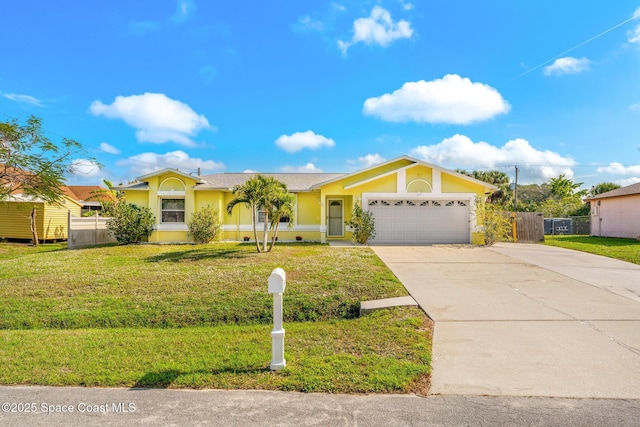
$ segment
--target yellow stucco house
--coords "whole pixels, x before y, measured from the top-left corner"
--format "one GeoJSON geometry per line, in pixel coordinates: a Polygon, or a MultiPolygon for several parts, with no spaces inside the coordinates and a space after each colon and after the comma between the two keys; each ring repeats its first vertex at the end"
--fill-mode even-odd
{"type": "MultiPolygon", "coordinates": [[[[452,171],[407,156],[403,156],[369,168],[351,173],[263,173],[284,182],[296,198],[296,209],[293,227],[281,226],[278,235],[280,241],[296,240],[299,236],[305,241],[350,240],[350,232],[344,223],[350,219],[353,206],[357,203],[374,214],[376,231],[375,243],[482,243],[482,233],[475,214],[477,200],[483,200],[498,187],[452,171]]],[[[126,202],[150,208],[156,218],[155,230],[148,240],[152,242],[188,242],[187,224],[193,212],[209,204],[219,210],[222,224],[222,240],[242,240],[246,237],[253,238],[251,212],[241,204],[235,207],[231,216],[226,213],[226,205],[235,197],[231,190],[234,185],[241,184],[255,174],[249,173],[219,173],[195,177],[172,169],[164,169],[137,178],[136,182],[115,188],[124,192],[126,202]]]]}

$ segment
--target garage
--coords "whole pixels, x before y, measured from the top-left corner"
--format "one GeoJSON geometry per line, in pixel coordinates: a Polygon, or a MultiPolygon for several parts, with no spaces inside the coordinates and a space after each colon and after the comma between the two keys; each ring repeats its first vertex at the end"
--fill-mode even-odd
{"type": "Polygon", "coordinates": [[[372,242],[385,243],[408,243],[431,244],[454,243],[470,243],[470,205],[469,200],[423,200],[401,199],[384,199],[378,198],[368,200],[368,210],[374,214],[376,235],[372,242]]]}

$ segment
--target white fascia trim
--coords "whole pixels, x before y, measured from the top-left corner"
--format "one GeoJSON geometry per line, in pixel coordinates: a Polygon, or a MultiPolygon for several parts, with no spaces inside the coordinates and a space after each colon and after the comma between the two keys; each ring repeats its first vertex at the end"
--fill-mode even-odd
{"type": "Polygon", "coordinates": [[[188,231],[188,228],[186,224],[180,223],[160,223],[162,224],[157,224],[154,228],[155,230],[160,231],[188,231]]]}
{"type": "MultiPolygon", "coordinates": [[[[393,174],[399,173],[401,171],[405,171],[405,181],[406,179],[406,169],[415,165],[408,165],[402,167],[367,179],[348,185],[343,188],[346,190],[351,189],[358,186],[389,176],[393,174]]],[[[379,166],[381,165],[376,165],[379,166]]]]}

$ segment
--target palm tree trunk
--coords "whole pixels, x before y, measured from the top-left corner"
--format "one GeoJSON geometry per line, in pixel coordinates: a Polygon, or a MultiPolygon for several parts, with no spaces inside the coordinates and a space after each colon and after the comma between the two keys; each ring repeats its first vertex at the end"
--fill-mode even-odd
{"type": "Polygon", "coordinates": [[[268,252],[271,252],[274,246],[275,242],[277,238],[277,234],[279,225],[279,219],[281,218],[278,218],[278,221],[275,223],[274,232],[271,239],[271,244],[268,250],[268,252]]]}
{"type": "Polygon", "coordinates": [[[254,235],[255,245],[256,243],[257,252],[260,253],[261,251],[260,245],[258,240],[256,219],[256,208],[254,205],[252,208],[252,219],[254,235]]]}
{"type": "Polygon", "coordinates": [[[267,252],[268,250],[268,227],[269,221],[268,217],[268,213],[265,209],[264,227],[263,244],[263,251],[267,252]]]}

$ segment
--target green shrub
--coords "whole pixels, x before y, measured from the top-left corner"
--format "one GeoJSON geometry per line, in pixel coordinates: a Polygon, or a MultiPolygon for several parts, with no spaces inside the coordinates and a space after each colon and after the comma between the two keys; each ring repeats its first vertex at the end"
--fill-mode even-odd
{"type": "Polygon", "coordinates": [[[364,211],[358,202],[354,206],[351,218],[346,224],[353,229],[351,239],[355,242],[361,244],[365,244],[371,239],[375,237],[375,220],[372,212],[368,211],[364,211]]]}
{"type": "Polygon", "coordinates": [[[115,209],[113,217],[107,221],[107,228],[111,234],[115,237],[118,243],[125,245],[140,242],[147,238],[151,235],[155,222],[155,218],[150,209],[132,204],[124,203],[119,203],[115,209]]]}
{"type": "Polygon", "coordinates": [[[211,206],[207,205],[192,214],[191,221],[187,223],[188,229],[188,235],[192,237],[195,242],[200,243],[209,243],[217,236],[220,229],[219,211],[211,206]]]}
{"type": "Polygon", "coordinates": [[[484,203],[479,201],[477,204],[477,215],[478,223],[483,225],[484,239],[484,244],[487,246],[491,246],[498,241],[512,241],[512,230],[511,219],[502,206],[489,203],[484,203]]]}

